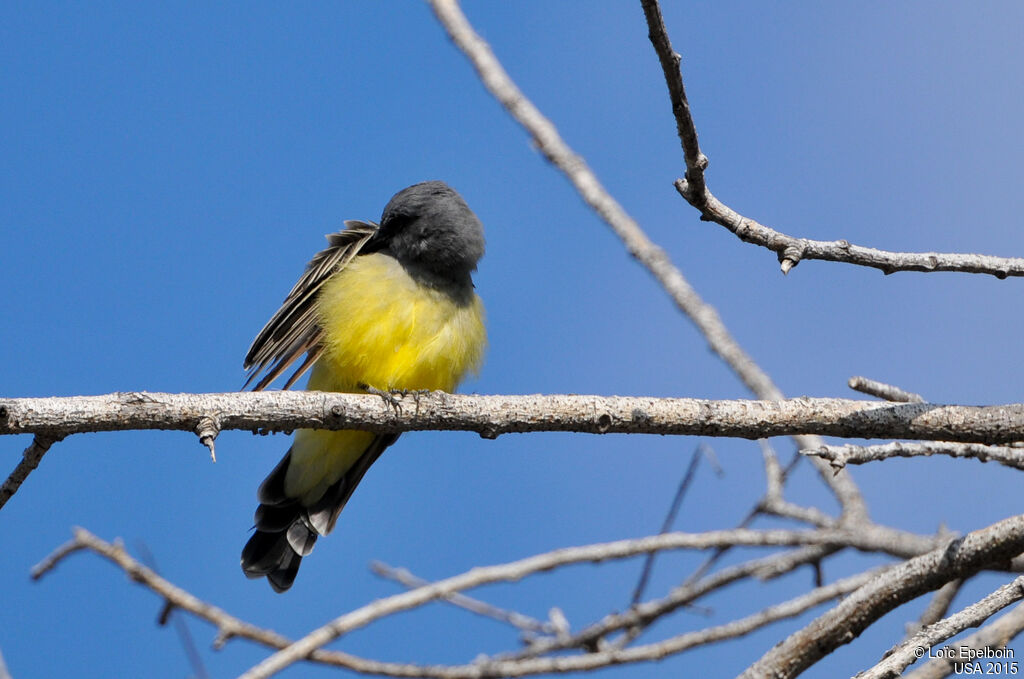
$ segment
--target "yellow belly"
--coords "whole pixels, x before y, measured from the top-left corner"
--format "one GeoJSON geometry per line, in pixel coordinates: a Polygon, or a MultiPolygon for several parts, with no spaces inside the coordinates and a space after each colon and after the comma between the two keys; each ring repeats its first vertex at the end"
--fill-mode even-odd
{"type": "Polygon", "coordinates": [[[318,361],[319,376],[314,375],[308,388],[352,392],[360,382],[382,390],[421,389],[453,391],[466,373],[479,369],[486,343],[482,303],[474,293],[461,305],[442,292],[419,284],[391,257],[380,254],[358,256],[344,269],[325,284],[320,296],[318,310],[325,337],[325,353],[318,361]]]}
{"type": "MultiPolygon", "coordinates": [[[[479,369],[486,344],[483,307],[478,295],[471,294],[462,303],[437,290],[419,284],[391,257],[376,253],[357,257],[323,286],[318,303],[319,322],[324,330],[324,352],[315,365],[306,388],[311,390],[356,392],[362,383],[383,390],[434,390],[453,391],[466,374],[479,369]]],[[[298,430],[285,483],[287,495],[312,503],[360,457],[374,437],[373,433],[357,431],[298,430]]]]}

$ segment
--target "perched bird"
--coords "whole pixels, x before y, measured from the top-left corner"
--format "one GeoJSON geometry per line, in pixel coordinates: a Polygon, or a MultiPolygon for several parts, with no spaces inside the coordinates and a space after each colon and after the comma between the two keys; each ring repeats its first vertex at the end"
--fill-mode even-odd
{"type": "MultiPolygon", "coordinates": [[[[315,256],[280,308],[255,339],[243,363],[250,372],[248,384],[263,373],[253,390],[263,389],[305,354],[304,360],[285,384],[286,390],[312,366],[307,390],[384,393],[399,390],[454,390],[465,375],[480,368],[486,343],[482,302],[475,292],[471,276],[484,252],[483,226],[459,194],[441,181],[427,181],[401,190],[385,206],[380,222],[346,221],[344,230],[327,236],[329,247],[315,256]]],[[[303,557],[310,553],[318,536],[328,534],[364,473],[399,436],[354,430],[337,431],[298,429],[288,452],[259,487],[254,533],[242,551],[241,565],[248,578],[266,577],[274,590],[282,593],[292,585],[303,557]]]]}

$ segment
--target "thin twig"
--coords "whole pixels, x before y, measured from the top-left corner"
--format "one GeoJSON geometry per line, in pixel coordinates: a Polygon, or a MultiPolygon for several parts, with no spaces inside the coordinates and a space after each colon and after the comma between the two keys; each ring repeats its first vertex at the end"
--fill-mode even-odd
{"type": "Polygon", "coordinates": [[[976,654],[995,651],[1004,648],[1024,630],[1024,604],[1018,604],[1015,608],[995,621],[986,625],[974,633],[958,641],[955,647],[947,646],[930,654],[933,659],[926,664],[904,675],[905,679],[941,679],[948,676],[954,672],[964,650],[973,650],[975,657],[982,657],[976,654]]]}
{"type": "Polygon", "coordinates": [[[681,74],[681,56],[673,50],[657,0],[642,0],[642,6],[649,29],[649,38],[659,59],[668,89],[673,112],[677,126],[677,133],[680,139],[687,168],[686,177],[695,197],[703,196],[705,189],[704,171],[708,164],[708,160],[700,150],[696,128],[692,117],[681,74]]]}
{"type": "Polygon", "coordinates": [[[4,506],[10,498],[14,495],[31,472],[36,469],[42,458],[53,444],[64,437],[41,434],[37,434],[30,445],[23,451],[22,459],[0,487],[0,509],[4,506]]]}
{"type": "MultiPolygon", "coordinates": [[[[674,523],[686,493],[694,478],[705,444],[701,443],[694,452],[663,522],[659,535],[668,532],[674,523]]],[[[640,578],[634,590],[631,602],[635,606],[643,597],[650,575],[656,555],[653,551],[645,559],[640,578]]]]}
{"type": "MultiPolygon", "coordinates": [[[[900,676],[904,669],[927,653],[933,646],[952,637],[968,628],[977,626],[997,612],[1024,598],[1024,577],[1019,577],[984,598],[949,617],[926,627],[907,640],[887,652],[885,659],[870,669],[857,675],[857,679],[891,679],[900,676]]],[[[971,658],[962,658],[965,662],[971,658]]]]}
{"type": "Polygon", "coordinates": [[[784,475],[783,470],[769,442],[763,438],[758,441],[762,451],[765,468],[767,491],[759,506],[759,510],[764,513],[796,520],[820,527],[833,527],[837,524],[836,520],[815,507],[806,507],[797,505],[786,500],[783,495],[784,475]]]}
{"type": "MultiPolygon", "coordinates": [[[[693,455],[664,520],[659,534],[667,533],[674,523],[686,492],[694,479],[699,460],[705,450],[711,450],[703,443],[698,446],[693,455]]],[[[643,598],[657,553],[651,553],[645,558],[640,577],[634,591],[630,604],[635,607],[643,598]]],[[[615,642],[615,648],[622,648],[628,645],[644,631],[645,627],[638,625],[628,629],[615,642]]]]}
{"type": "MultiPolygon", "coordinates": [[[[728,551],[729,548],[721,548],[716,550],[703,561],[700,566],[683,581],[683,586],[695,583],[706,575],[728,551]]],[[[769,489],[761,499],[748,512],[745,516],[735,527],[740,529],[749,527],[757,517],[763,513],[763,506],[768,499],[769,489]]],[[[799,462],[804,458],[797,450],[793,455],[790,460],[782,469],[782,476],[781,483],[784,484],[799,462]]],[[[868,521],[865,516],[863,521],[868,521]]]]}
{"type": "Polygon", "coordinates": [[[725,568],[708,577],[693,583],[678,586],[666,597],[637,605],[622,613],[612,613],[568,638],[560,639],[537,639],[522,651],[497,657],[502,660],[514,660],[533,657],[573,648],[592,649],[600,647],[603,639],[618,631],[644,628],[655,621],[683,606],[690,606],[696,600],[742,579],[751,578],[767,581],[791,572],[802,565],[818,561],[840,550],[836,546],[809,546],[749,561],[725,568]]]}
{"type": "Polygon", "coordinates": [[[854,376],[847,381],[850,389],[893,402],[901,402],[922,403],[926,401],[921,395],[904,390],[898,387],[859,376],[854,376]]]}
{"type": "Polygon", "coordinates": [[[783,273],[787,273],[802,260],[822,260],[851,264],[878,269],[887,274],[902,271],[927,272],[959,272],[991,275],[999,279],[1024,276],[1024,259],[977,254],[922,252],[898,252],[881,250],[852,244],[845,240],[823,241],[794,237],[780,232],[736,212],[721,202],[705,188],[703,195],[692,200],[687,196],[694,196],[694,190],[684,178],[674,183],[681,196],[701,211],[701,219],[722,225],[743,241],[764,247],[776,253],[783,273]]]}
{"type": "Polygon", "coordinates": [[[803,454],[826,460],[837,471],[849,464],[858,465],[897,457],[906,458],[940,455],[965,459],[976,459],[982,462],[993,461],[1008,467],[1024,470],[1024,449],[1017,447],[935,441],[926,443],[893,442],[885,444],[862,446],[849,444],[845,445],[825,445],[813,450],[801,450],[803,454]]]}
{"type": "MultiPolygon", "coordinates": [[[[449,603],[479,615],[510,624],[523,632],[546,634],[553,634],[554,630],[551,625],[515,611],[509,611],[460,593],[456,593],[444,598],[449,603]]],[[[415,575],[405,568],[396,568],[379,561],[374,561],[371,565],[371,571],[377,575],[397,582],[410,589],[427,586],[431,583],[415,575]]]]}

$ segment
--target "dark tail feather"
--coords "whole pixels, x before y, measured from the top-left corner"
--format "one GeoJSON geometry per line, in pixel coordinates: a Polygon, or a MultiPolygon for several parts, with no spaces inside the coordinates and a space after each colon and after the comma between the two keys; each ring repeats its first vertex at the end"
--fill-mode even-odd
{"type": "Polygon", "coordinates": [[[271,533],[257,531],[247,543],[242,552],[242,566],[246,576],[250,578],[267,577],[272,588],[279,593],[288,590],[297,574],[302,558],[290,548],[285,532],[271,533]]]}
{"type": "Polygon", "coordinates": [[[303,506],[297,499],[289,498],[285,492],[285,478],[291,459],[290,450],[272,471],[260,486],[258,492],[259,505],[255,514],[255,533],[250,537],[241,554],[241,567],[248,578],[266,577],[274,590],[280,593],[290,588],[297,574],[302,558],[311,552],[318,536],[329,534],[352,493],[371,465],[378,459],[382,452],[398,438],[397,434],[377,436],[356,462],[340,479],[327,489],[321,498],[309,506],[303,506]]]}
{"type": "Polygon", "coordinates": [[[243,549],[241,557],[241,567],[248,578],[266,577],[275,592],[283,592],[290,588],[297,574],[302,557],[309,554],[318,534],[309,528],[304,516],[305,510],[298,501],[287,497],[284,490],[284,481],[291,458],[290,450],[260,485],[258,492],[259,505],[255,514],[255,531],[243,549]]]}

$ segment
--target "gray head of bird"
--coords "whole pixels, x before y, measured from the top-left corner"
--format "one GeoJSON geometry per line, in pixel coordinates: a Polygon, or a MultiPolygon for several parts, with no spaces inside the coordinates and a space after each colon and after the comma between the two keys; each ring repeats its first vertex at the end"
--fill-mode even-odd
{"type": "Polygon", "coordinates": [[[378,233],[374,240],[406,267],[456,282],[468,281],[484,251],[483,227],[480,221],[457,192],[442,181],[428,181],[411,186],[395,194],[384,208],[378,233]]]}

